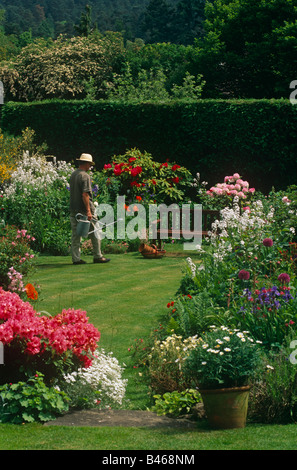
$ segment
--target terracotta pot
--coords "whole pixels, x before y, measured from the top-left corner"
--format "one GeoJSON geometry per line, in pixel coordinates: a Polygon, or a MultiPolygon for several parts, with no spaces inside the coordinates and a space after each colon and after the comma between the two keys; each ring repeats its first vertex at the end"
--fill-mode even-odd
{"type": "Polygon", "coordinates": [[[209,423],[212,428],[217,429],[241,428],[245,427],[247,414],[249,393],[250,387],[246,386],[244,387],[238,387],[221,389],[207,390],[199,390],[201,394],[207,418],[209,423]]]}
{"type": "Polygon", "coordinates": [[[145,259],[146,258],[160,258],[164,256],[166,252],[165,250],[161,250],[157,249],[156,245],[152,245],[150,246],[144,243],[142,243],[139,247],[139,251],[145,259]]]}

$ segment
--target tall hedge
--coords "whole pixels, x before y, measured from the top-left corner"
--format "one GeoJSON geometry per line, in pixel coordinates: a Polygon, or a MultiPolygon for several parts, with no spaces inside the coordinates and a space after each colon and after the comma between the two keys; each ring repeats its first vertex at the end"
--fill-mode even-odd
{"type": "Polygon", "coordinates": [[[116,154],[124,153],[126,149],[135,147],[150,152],[157,161],[168,159],[188,167],[193,173],[200,172],[202,179],[212,184],[222,181],[224,176],[238,172],[256,188],[266,191],[274,186],[278,189],[283,189],[288,185],[296,183],[297,155],[297,107],[291,104],[289,100],[201,100],[190,102],[142,103],[121,103],[101,101],[70,101],[56,100],[28,103],[7,102],[2,108],[1,129],[17,135],[26,127],[34,129],[40,142],[46,142],[49,148],[49,152],[61,159],[72,161],[85,151],[92,154],[99,169],[116,154]]]}

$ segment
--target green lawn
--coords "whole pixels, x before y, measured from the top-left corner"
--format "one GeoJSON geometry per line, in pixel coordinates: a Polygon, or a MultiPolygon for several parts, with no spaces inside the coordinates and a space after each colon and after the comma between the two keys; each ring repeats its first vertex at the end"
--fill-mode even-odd
{"type": "MultiPolygon", "coordinates": [[[[85,265],[73,266],[69,257],[40,257],[36,271],[30,281],[40,283],[42,294],[36,309],[48,311],[53,314],[60,312],[64,308],[80,308],[86,311],[91,321],[101,332],[100,345],[108,351],[113,351],[118,360],[127,364],[125,375],[129,381],[126,406],[132,409],[145,409],[149,404],[147,387],[139,373],[139,369],[134,369],[127,349],[136,339],[145,335],[159,324],[160,319],[167,311],[166,304],[174,295],[179,285],[185,260],[188,253],[177,253],[169,251],[168,256],[158,260],[144,260],[139,253],[131,253],[124,255],[110,255],[111,262],[107,264],[93,264],[90,256],[83,257],[89,262],[85,265]]],[[[296,428],[294,424],[283,426],[265,426],[248,423],[245,429],[235,430],[211,431],[204,422],[197,425],[197,431],[171,429],[123,428],[117,427],[95,428],[52,426],[44,426],[38,423],[21,425],[0,425],[0,450],[53,450],[58,449],[129,450],[297,450],[296,428]]]]}

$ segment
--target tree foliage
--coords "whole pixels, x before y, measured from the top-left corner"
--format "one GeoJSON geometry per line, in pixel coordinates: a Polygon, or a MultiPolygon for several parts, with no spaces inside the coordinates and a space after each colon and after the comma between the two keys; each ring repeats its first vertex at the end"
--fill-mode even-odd
{"type": "Polygon", "coordinates": [[[91,37],[75,37],[68,39],[61,37],[55,41],[42,39],[37,40],[23,49],[13,62],[1,68],[0,76],[5,86],[7,96],[16,100],[25,101],[40,100],[50,98],[85,98],[91,79],[96,93],[95,98],[99,98],[103,91],[103,82],[109,80],[113,71],[116,70],[117,62],[121,60],[122,48],[122,40],[120,35],[110,33],[104,36],[95,34],[91,37]]]}
{"type": "Polygon", "coordinates": [[[206,20],[205,25],[206,34],[202,41],[196,43],[200,50],[199,56],[196,62],[196,66],[205,70],[205,77],[208,84],[212,86],[215,95],[223,91],[226,97],[258,98],[287,97],[290,81],[295,79],[297,43],[297,0],[216,0],[212,2],[207,1],[205,11],[206,20]]]}

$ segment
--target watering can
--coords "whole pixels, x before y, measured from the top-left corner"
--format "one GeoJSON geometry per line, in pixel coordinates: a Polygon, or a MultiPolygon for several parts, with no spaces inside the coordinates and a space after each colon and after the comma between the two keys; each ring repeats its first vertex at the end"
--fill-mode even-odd
{"type": "MultiPolygon", "coordinates": [[[[76,216],[77,224],[76,232],[78,236],[83,237],[87,237],[90,233],[95,233],[96,238],[100,239],[100,233],[103,226],[105,225],[107,226],[112,225],[117,222],[117,221],[107,224],[105,224],[94,218],[90,222],[86,216],[80,213],[79,212],[76,216]],[[94,230],[90,231],[90,226],[92,222],[94,226],[94,230]],[[101,223],[101,228],[100,226],[101,223]]],[[[117,220],[124,220],[121,218],[117,220]]]]}

